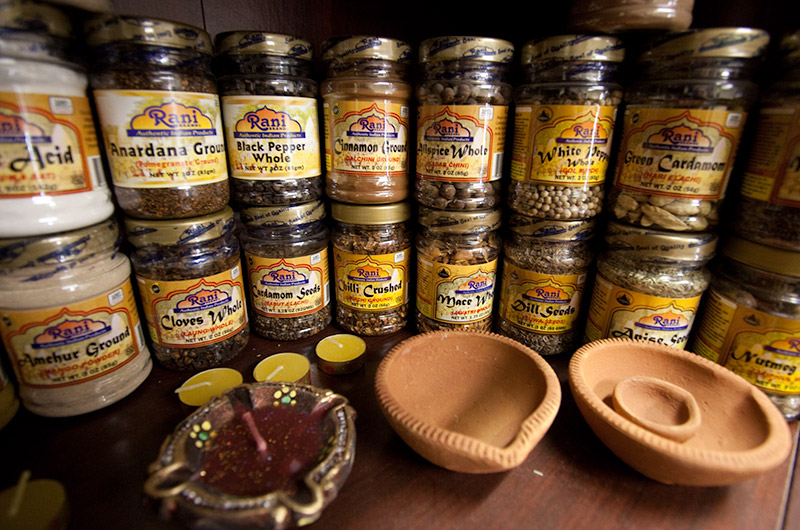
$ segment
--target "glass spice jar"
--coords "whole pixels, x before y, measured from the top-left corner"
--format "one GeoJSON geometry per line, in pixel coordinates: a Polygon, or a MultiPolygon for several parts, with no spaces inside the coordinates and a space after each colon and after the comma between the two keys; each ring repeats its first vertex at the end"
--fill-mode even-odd
{"type": "Polygon", "coordinates": [[[655,42],[640,58],[644,78],[627,91],[623,130],[613,188],[609,192],[608,202],[612,217],[629,224],[678,232],[701,231],[715,227],[719,221],[719,209],[724,197],[748,111],[756,96],[757,86],[750,78],[769,41],[769,35],[761,30],[745,28],[696,29],[669,35],[655,42]]]}
{"type": "Polygon", "coordinates": [[[225,32],[217,36],[217,72],[221,97],[230,169],[232,198],[242,204],[258,206],[304,203],[322,198],[322,184],[317,103],[317,83],[309,78],[312,64],[312,47],[310,43],[296,37],[260,32],[225,32]]]}
{"type": "Polygon", "coordinates": [[[447,210],[486,209],[499,205],[504,149],[509,106],[513,90],[506,80],[514,52],[513,44],[504,40],[476,37],[442,37],[423,41],[420,47],[420,57],[422,80],[417,87],[418,115],[417,123],[416,198],[421,205],[447,210]]]}
{"type": "Polygon", "coordinates": [[[788,420],[798,419],[800,413],[800,253],[765,246],[735,237],[730,237],[722,248],[722,257],[714,262],[712,269],[712,281],[704,302],[691,350],[731,370],[764,391],[777,406],[788,420]]]}
{"type": "Polygon", "coordinates": [[[328,228],[324,225],[325,209],[322,201],[313,201],[302,205],[290,206],[254,207],[241,210],[240,217],[243,227],[239,234],[247,265],[253,330],[260,335],[273,340],[295,340],[311,336],[324,329],[331,321],[328,246],[328,228]]]}
{"type": "Polygon", "coordinates": [[[573,0],[569,15],[569,25],[573,30],[594,32],[615,33],[660,30],[685,30],[691,25],[694,0],[573,0]]]}
{"type": "Polygon", "coordinates": [[[326,64],[328,77],[321,85],[325,134],[326,194],[335,201],[358,204],[383,204],[400,202],[407,198],[409,191],[409,133],[411,86],[406,80],[407,70],[411,49],[406,43],[393,39],[369,36],[353,36],[328,40],[323,45],[322,61],[326,64]]]}
{"type": "Polygon", "coordinates": [[[705,264],[713,257],[718,237],[712,233],[680,234],[628,226],[609,221],[605,236],[606,250],[598,257],[597,268],[584,339],[589,342],[606,338],[626,338],[653,342],[683,349],[687,342],[702,295],[708,286],[710,275],[705,264]]]}
{"type": "Polygon", "coordinates": [[[497,324],[500,333],[520,341],[542,355],[553,355],[572,351],[580,335],[579,320],[587,275],[594,256],[590,241],[594,232],[594,220],[568,221],[546,221],[513,213],[509,219],[510,231],[503,247],[504,256],[497,324]]]}
{"type": "Polygon", "coordinates": [[[198,371],[224,364],[237,355],[247,344],[249,333],[238,241],[234,234],[234,212],[228,206],[220,212],[202,217],[168,221],[125,219],[128,241],[137,248],[131,255],[155,358],[169,370],[198,371]]]}
{"type": "Polygon", "coordinates": [[[93,54],[91,83],[117,200],[125,214],[136,218],[157,219],[197,217],[221,210],[227,205],[229,198],[227,165],[220,107],[216,84],[210,65],[212,49],[210,36],[201,29],[178,23],[148,18],[102,15],[89,21],[86,28],[87,40],[93,54]]]}
{"type": "Polygon", "coordinates": [[[424,332],[444,329],[490,331],[492,326],[492,316],[497,267],[502,243],[498,232],[501,222],[501,209],[464,212],[456,212],[420,207],[419,212],[420,229],[416,239],[417,259],[416,322],[419,331],[424,332]]]}
{"type": "Polygon", "coordinates": [[[119,233],[117,225],[113,218],[90,227],[42,237],[0,240],[0,333],[19,384],[20,397],[25,407],[37,415],[62,417],[87,413],[110,405],[130,394],[146,379],[152,368],[152,362],[144,338],[131,280],[130,260],[118,251],[119,233]]]}
{"type": "Polygon", "coordinates": [[[622,98],[622,91],[616,80],[619,66],[625,55],[621,40],[610,36],[565,35],[527,43],[522,50],[522,61],[527,83],[517,88],[515,95],[514,145],[510,169],[509,206],[518,213],[539,218],[559,220],[587,219],[598,215],[602,208],[604,186],[611,149],[617,108],[622,98]]]}
{"type": "Polygon", "coordinates": [[[404,328],[407,323],[409,302],[409,263],[411,259],[411,233],[409,225],[411,210],[409,202],[402,202],[389,205],[350,205],[332,202],[332,216],[335,222],[331,233],[336,291],[336,321],[341,327],[355,334],[371,336],[389,334],[404,328]]]}

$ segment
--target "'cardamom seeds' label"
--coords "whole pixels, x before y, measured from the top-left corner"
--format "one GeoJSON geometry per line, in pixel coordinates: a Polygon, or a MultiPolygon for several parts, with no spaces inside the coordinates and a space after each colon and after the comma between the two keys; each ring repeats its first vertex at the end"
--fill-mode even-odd
{"type": "Polygon", "coordinates": [[[498,260],[478,265],[467,265],[463,266],[435,263],[418,256],[417,265],[417,309],[422,315],[437,321],[453,323],[468,323],[483,320],[491,316],[494,298],[496,272],[498,260]]]}
{"type": "Polygon", "coordinates": [[[307,256],[288,258],[265,258],[246,252],[253,310],[267,317],[291,317],[304,315],[316,312],[329,304],[330,300],[328,273],[328,255],[326,248],[320,252],[307,256]]]}
{"type": "Polygon", "coordinates": [[[334,261],[337,303],[355,310],[368,311],[384,310],[399,307],[407,303],[409,299],[408,290],[408,264],[410,257],[410,248],[391,254],[376,255],[354,254],[341,251],[334,246],[334,261]]]}

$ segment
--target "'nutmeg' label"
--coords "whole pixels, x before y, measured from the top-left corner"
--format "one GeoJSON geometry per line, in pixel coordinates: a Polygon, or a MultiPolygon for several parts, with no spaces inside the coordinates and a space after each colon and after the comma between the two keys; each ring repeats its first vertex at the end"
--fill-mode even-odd
{"type": "Polygon", "coordinates": [[[277,259],[260,257],[246,252],[250,285],[251,302],[256,312],[267,317],[289,317],[305,315],[316,312],[329,304],[330,300],[328,273],[328,254],[326,248],[320,252],[307,256],[277,259]]]}
{"type": "Polygon", "coordinates": [[[391,254],[375,255],[355,254],[344,252],[335,247],[333,249],[337,303],[355,310],[368,311],[382,310],[400,307],[408,302],[408,267],[410,256],[410,248],[391,254]]]}
{"type": "Polygon", "coordinates": [[[495,280],[498,261],[494,260],[484,264],[460,266],[431,262],[418,255],[417,266],[417,310],[423,315],[434,320],[451,323],[472,323],[491,317],[494,298],[495,280]]]}

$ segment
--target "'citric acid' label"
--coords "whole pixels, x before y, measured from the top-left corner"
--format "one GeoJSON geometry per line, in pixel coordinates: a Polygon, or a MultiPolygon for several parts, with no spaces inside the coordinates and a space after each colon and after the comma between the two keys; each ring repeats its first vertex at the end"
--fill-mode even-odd
{"type": "Polygon", "coordinates": [[[410,255],[410,248],[391,254],[375,255],[355,254],[344,252],[334,247],[334,260],[337,303],[355,310],[368,311],[382,310],[400,307],[408,302],[408,266],[410,255]]]}
{"type": "Polygon", "coordinates": [[[228,158],[232,177],[242,179],[284,179],[313,177],[321,174],[317,107],[315,98],[265,96],[222,96],[224,125],[226,133],[228,158]]]}
{"type": "Polygon", "coordinates": [[[514,142],[510,172],[512,179],[546,184],[571,185],[599,184],[604,182],[610,154],[616,110],[614,106],[552,105],[517,106],[514,127],[514,142]]]}
{"type": "Polygon", "coordinates": [[[433,180],[454,181],[483,182],[499,180],[502,175],[502,170],[508,111],[506,106],[472,105],[440,106],[420,106],[418,112],[416,173],[421,177],[433,180]]]}
{"type": "Polygon", "coordinates": [[[622,189],[680,198],[716,200],[723,198],[747,115],[741,111],[654,108],[629,106],[625,113],[624,132],[619,154],[615,184],[622,189]]]}
{"type": "Polygon", "coordinates": [[[289,317],[305,315],[316,312],[329,304],[330,298],[328,276],[328,251],[324,248],[321,252],[301,257],[272,259],[260,257],[246,252],[253,309],[258,313],[267,317],[289,317]]]}
{"type": "Polygon", "coordinates": [[[485,264],[461,266],[435,263],[418,256],[417,265],[417,310],[423,315],[436,321],[452,323],[469,323],[483,320],[491,316],[494,297],[495,281],[498,260],[493,260],[485,264]]]}
{"type": "Polygon", "coordinates": [[[159,345],[169,347],[194,347],[219,342],[239,332],[248,323],[244,299],[244,289],[240,267],[238,263],[233,269],[204,278],[198,279],[174,281],[159,281],[137,276],[137,280],[151,339],[159,345]]]}
{"type": "Polygon", "coordinates": [[[708,292],[707,299],[692,348],[694,352],[727,368],[765,391],[786,394],[800,394],[800,321],[779,317],[741,305],[716,291],[712,287],[708,292]]]}
{"type": "Polygon", "coordinates": [[[17,376],[25,385],[35,388],[55,388],[75,385],[101,377],[119,369],[139,355],[144,345],[140,321],[130,279],[116,288],[94,298],[63,307],[24,311],[3,311],[0,315],[0,332],[17,376]]]}
{"type": "Polygon", "coordinates": [[[86,97],[62,96],[0,92],[0,198],[29,197],[39,195],[56,195],[86,192],[106,185],[89,102],[86,97]]]}
{"type": "Polygon", "coordinates": [[[116,186],[131,188],[166,188],[213,183],[227,180],[227,165],[219,98],[216,94],[141,90],[96,90],[94,93],[113,181],[116,186]]]}

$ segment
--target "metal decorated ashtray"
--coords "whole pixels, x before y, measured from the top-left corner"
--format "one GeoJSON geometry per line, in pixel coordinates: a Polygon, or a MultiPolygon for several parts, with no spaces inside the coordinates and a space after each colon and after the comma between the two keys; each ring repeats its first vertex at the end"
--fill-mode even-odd
{"type": "Polygon", "coordinates": [[[239,529],[282,529],[309,524],[318,519],[322,511],[336,496],[351,470],[355,454],[355,411],[343,396],[308,385],[266,382],[235,387],[216,398],[184,420],[164,442],[158,460],[150,467],[150,475],[144,486],[145,494],[159,502],[163,517],[181,519],[196,529],[222,528],[239,529]]]}

